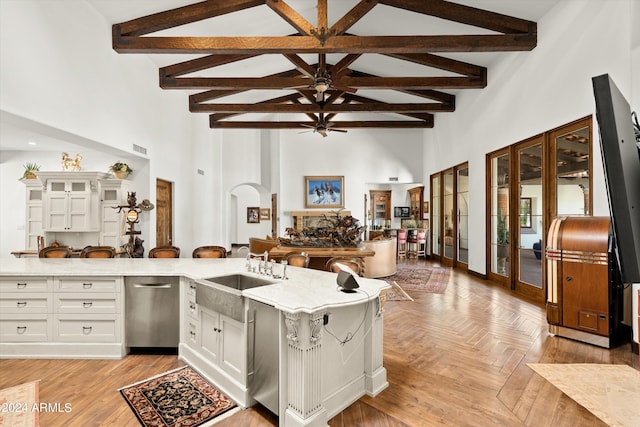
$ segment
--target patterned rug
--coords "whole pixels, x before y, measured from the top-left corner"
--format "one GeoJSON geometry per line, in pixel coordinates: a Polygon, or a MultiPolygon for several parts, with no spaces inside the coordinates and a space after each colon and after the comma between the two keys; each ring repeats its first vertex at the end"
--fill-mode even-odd
{"type": "Polygon", "coordinates": [[[415,291],[420,292],[437,293],[442,294],[446,290],[451,272],[450,268],[442,267],[432,267],[424,265],[406,264],[398,264],[396,273],[383,279],[391,284],[392,288],[386,291],[386,300],[397,301],[413,301],[410,294],[415,291]]]}
{"type": "Polygon", "coordinates": [[[235,403],[228,397],[215,388],[189,367],[186,366],[123,388],[119,390],[144,427],[192,427],[199,426],[234,407],[235,403]]]}
{"type": "Polygon", "coordinates": [[[610,426],[621,427],[635,427],[640,426],[640,371],[626,365],[586,364],[539,364],[527,363],[528,366],[572,399],[610,426]]]}
{"type": "Polygon", "coordinates": [[[22,384],[0,390],[0,426],[23,427],[39,427],[39,380],[22,384]]]}

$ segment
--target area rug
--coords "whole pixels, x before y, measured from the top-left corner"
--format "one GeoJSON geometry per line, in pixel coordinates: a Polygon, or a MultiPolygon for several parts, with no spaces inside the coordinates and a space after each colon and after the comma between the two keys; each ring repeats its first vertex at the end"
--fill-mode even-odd
{"type": "Polygon", "coordinates": [[[640,426],[640,371],[626,365],[590,364],[526,364],[532,369],[572,399],[610,426],[640,426]]]}
{"type": "Polygon", "coordinates": [[[450,268],[440,267],[432,267],[424,265],[406,264],[398,264],[396,273],[383,279],[393,286],[386,292],[386,299],[393,301],[413,301],[409,294],[414,291],[420,292],[437,293],[441,294],[445,292],[448,284],[451,271],[450,268]]]}
{"type": "Polygon", "coordinates": [[[227,411],[235,407],[235,403],[228,397],[214,387],[188,366],[177,369],[123,388],[119,390],[144,427],[188,427],[200,426],[227,411]]]}
{"type": "Polygon", "coordinates": [[[21,384],[0,390],[0,426],[23,427],[39,427],[39,380],[21,384]]]}

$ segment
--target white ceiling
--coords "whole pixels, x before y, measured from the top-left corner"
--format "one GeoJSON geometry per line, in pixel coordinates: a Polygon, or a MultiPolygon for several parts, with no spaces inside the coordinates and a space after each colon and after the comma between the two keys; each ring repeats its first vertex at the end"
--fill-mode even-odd
{"type": "MultiPolygon", "coordinates": [[[[350,29],[351,33],[361,35],[393,35],[484,34],[490,31],[413,13],[382,5],[378,5],[350,29]]],[[[250,9],[164,31],[153,35],[260,36],[292,34],[296,31],[266,6],[258,6],[250,9]]],[[[0,150],[44,150],[54,146],[56,151],[74,151],[77,146],[71,138],[58,139],[62,136],[54,130],[33,126],[2,114],[0,118],[0,150]],[[27,145],[27,141],[34,141],[39,145],[27,145]]],[[[114,24],[194,3],[194,0],[84,0],[97,10],[109,23],[114,24]]],[[[561,0],[455,0],[458,3],[536,22],[561,0]]],[[[210,76],[262,76],[284,71],[293,68],[291,63],[279,55],[264,55],[256,58],[222,66],[200,74],[210,76]]],[[[396,76],[429,75],[424,67],[378,55],[364,55],[351,66],[360,71],[381,75],[392,74],[396,76]]],[[[501,53],[450,53],[442,56],[490,68],[492,62],[500,60],[501,53]]],[[[333,23],[357,4],[359,0],[328,0],[329,24],[333,23]]],[[[287,3],[311,23],[316,23],[316,2],[309,0],[286,0],[287,3]]],[[[149,55],[150,59],[160,67],[195,58],[193,55],[158,55],[149,55]]],[[[235,97],[232,102],[255,102],[257,98],[267,99],[273,93],[250,93],[235,97]]],[[[378,99],[389,102],[396,102],[396,94],[378,92],[378,99]]],[[[301,55],[307,61],[314,63],[314,56],[301,55]]],[[[334,63],[338,60],[328,55],[328,62],[334,63]]],[[[373,97],[363,90],[357,93],[373,97]]],[[[148,79],[158,79],[156,72],[148,79]]],[[[445,92],[455,94],[459,92],[449,90],[445,92]]]]}

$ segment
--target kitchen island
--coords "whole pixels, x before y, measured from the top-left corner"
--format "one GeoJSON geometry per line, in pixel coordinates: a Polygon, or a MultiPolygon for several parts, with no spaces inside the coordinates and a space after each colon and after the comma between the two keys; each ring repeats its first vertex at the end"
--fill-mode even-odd
{"type": "MultiPolygon", "coordinates": [[[[196,369],[243,407],[254,405],[255,374],[261,353],[256,344],[260,337],[255,330],[265,330],[263,320],[251,307],[262,305],[275,315],[264,318],[275,332],[277,356],[270,366],[276,376],[276,404],[272,411],[279,414],[280,425],[291,426],[326,425],[328,420],[365,394],[375,396],[387,387],[386,372],[382,364],[383,319],[379,294],[390,285],[380,280],[358,278],[358,292],[350,293],[341,292],[336,285],[336,274],[322,271],[287,267],[287,280],[248,273],[245,259],[20,259],[0,260],[0,357],[43,358],[124,357],[127,353],[124,312],[125,278],[131,276],[180,277],[180,326],[179,357],[196,369]],[[208,279],[236,274],[267,279],[270,284],[239,291],[244,301],[242,316],[232,316],[197,303],[197,289],[216,288],[208,279]]],[[[280,265],[275,265],[274,274],[281,274],[280,265]]]]}

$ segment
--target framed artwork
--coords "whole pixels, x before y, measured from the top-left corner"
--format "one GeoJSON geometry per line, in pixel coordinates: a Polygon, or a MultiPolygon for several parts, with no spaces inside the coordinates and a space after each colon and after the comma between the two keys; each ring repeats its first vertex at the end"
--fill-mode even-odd
{"type": "Polygon", "coordinates": [[[394,207],[394,217],[399,218],[410,218],[410,207],[394,207]]]}
{"type": "Polygon", "coordinates": [[[521,197],[520,200],[520,228],[532,228],[532,213],[531,208],[532,198],[528,197],[521,197]]]}
{"type": "Polygon", "coordinates": [[[247,207],[247,223],[259,223],[260,221],[260,208],[258,207],[247,207]]]}
{"type": "Polygon", "coordinates": [[[304,188],[305,194],[305,208],[344,208],[344,176],[305,176],[304,188]]]}
{"type": "Polygon", "coordinates": [[[260,208],[260,220],[270,220],[270,208],[260,208]]]}

